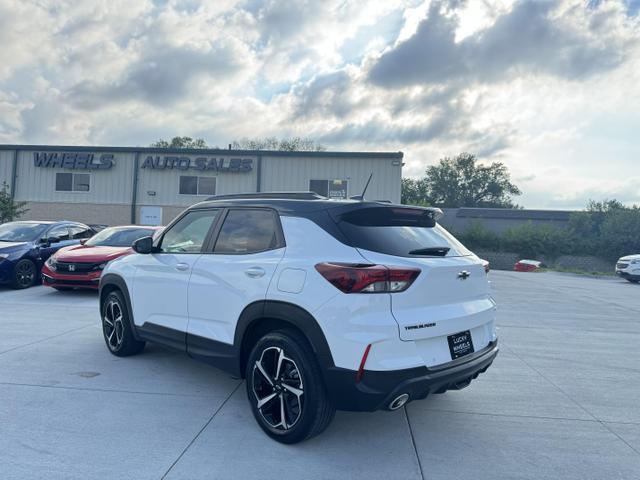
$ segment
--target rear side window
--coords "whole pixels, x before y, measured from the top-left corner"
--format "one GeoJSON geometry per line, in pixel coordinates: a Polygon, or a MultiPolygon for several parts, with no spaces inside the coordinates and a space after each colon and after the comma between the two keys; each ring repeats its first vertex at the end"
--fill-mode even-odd
{"type": "Polygon", "coordinates": [[[250,254],[275,249],[284,246],[276,213],[270,210],[262,209],[238,209],[229,211],[222,226],[213,253],[224,254],[250,254]]]}
{"type": "Polygon", "coordinates": [[[473,254],[442,227],[437,224],[428,210],[406,208],[374,207],[355,210],[341,215],[338,220],[338,226],[354,247],[395,256],[412,257],[466,256],[473,254]]]}
{"type": "Polygon", "coordinates": [[[57,238],[61,241],[66,241],[70,239],[69,230],[67,226],[58,226],[51,229],[48,233],[47,237],[53,237],[57,238]]]}
{"type": "Polygon", "coordinates": [[[77,226],[71,226],[70,228],[71,234],[71,238],[74,239],[81,239],[90,238],[93,234],[93,233],[90,228],[77,226]]]}

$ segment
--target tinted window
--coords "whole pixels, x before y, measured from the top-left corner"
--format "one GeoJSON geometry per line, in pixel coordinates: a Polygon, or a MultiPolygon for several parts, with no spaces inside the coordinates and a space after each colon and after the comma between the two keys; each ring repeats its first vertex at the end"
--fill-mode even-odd
{"type": "Polygon", "coordinates": [[[358,248],[391,255],[409,257],[465,256],[472,254],[462,244],[443,228],[435,223],[429,212],[425,210],[382,207],[355,210],[341,216],[338,223],[339,227],[352,244],[358,248]]]}
{"type": "Polygon", "coordinates": [[[309,190],[323,196],[328,197],[328,180],[310,180],[309,185],[309,190]]]}
{"type": "Polygon", "coordinates": [[[346,199],[348,192],[348,181],[344,180],[312,180],[309,181],[309,190],[318,194],[329,198],[346,199]]]}
{"type": "Polygon", "coordinates": [[[71,238],[74,239],[81,239],[90,238],[93,234],[93,232],[87,227],[75,226],[71,226],[70,228],[71,234],[71,238]]]}
{"type": "Polygon", "coordinates": [[[70,239],[69,230],[67,226],[58,226],[53,228],[47,233],[47,237],[54,237],[59,238],[60,241],[65,241],[70,239]]]}
{"type": "Polygon", "coordinates": [[[220,231],[214,250],[215,253],[236,254],[244,254],[260,252],[281,247],[278,234],[279,227],[275,213],[270,210],[259,210],[241,209],[229,211],[220,231]]]}
{"type": "Polygon", "coordinates": [[[180,176],[180,180],[179,191],[180,194],[186,194],[197,195],[197,178],[199,177],[193,176],[180,176]]]}
{"type": "Polygon", "coordinates": [[[73,173],[56,173],[56,184],[55,191],[72,191],[73,179],[73,173]]]}
{"type": "Polygon", "coordinates": [[[162,252],[173,253],[198,253],[201,251],[209,230],[214,222],[219,210],[195,210],[188,213],[169,229],[163,237],[160,246],[162,252]]]}
{"type": "Polygon", "coordinates": [[[64,173],[58,172],[60,173],[56,173],[56,181],[55,190],[65,192],[69,191],[80,192],[90,192],[90,174],[64,173]]]}
{"type": "Polygon", "coordinates": [[[198,177],[198,195],[215,195],[216,191],[216,177],[198,177]]]}
{"type": "Polygon", "coordinates": [[[90,246],[102,246],[125,247],[130,247],[134,241],[144,237],[153,236],[155,229],[143,228],[111,227],[103,230],[91,238],[91,239],[85,243],[90,246]]]}
{"type": "Polygon", "coordinates": [[[198,195],[215,195],[216,191],[216,177],[181,176],[180,177],[179,194],[198,195]]]}
{"type": "Polygon", "coordinates": [[[73,174],[73,191],[82,192],[90,192],[90,174],[73,174]]]}

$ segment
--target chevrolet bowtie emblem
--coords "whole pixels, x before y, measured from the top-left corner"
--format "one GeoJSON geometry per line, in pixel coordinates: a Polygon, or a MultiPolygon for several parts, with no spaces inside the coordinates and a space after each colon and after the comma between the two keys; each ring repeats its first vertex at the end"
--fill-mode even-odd
{"type": "Polygon", "coordinates": [[[470,277],[471,273],[468,271],[464,270],[458,273],[458,278],[462,280],[465,280],[470,277]]]}

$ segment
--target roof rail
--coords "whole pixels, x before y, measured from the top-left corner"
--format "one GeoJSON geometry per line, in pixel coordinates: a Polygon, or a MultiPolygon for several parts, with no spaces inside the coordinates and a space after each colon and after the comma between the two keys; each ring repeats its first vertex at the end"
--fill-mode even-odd
{"type": "Polygon", "coordinates": [[[269,192],[247,193],[220,195],[211,196],[205,200],[208,201],[242,199],[273,199],[296,200],[326,200],[326,197],[321,196],[314,192],[308,191],[301,191],[299,192],[269,192]]]}

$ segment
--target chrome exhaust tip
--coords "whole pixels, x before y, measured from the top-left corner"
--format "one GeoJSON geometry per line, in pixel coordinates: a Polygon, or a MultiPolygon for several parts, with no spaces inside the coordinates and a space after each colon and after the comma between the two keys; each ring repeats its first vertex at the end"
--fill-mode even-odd
{"type": "Polygon", "coordinates": [[[407,403],[409,399],[409,395],[405,393],[400,395],[390,402],[389,407],[388,405],[389,410],[396,410],[402,407],[407,403]]]}

